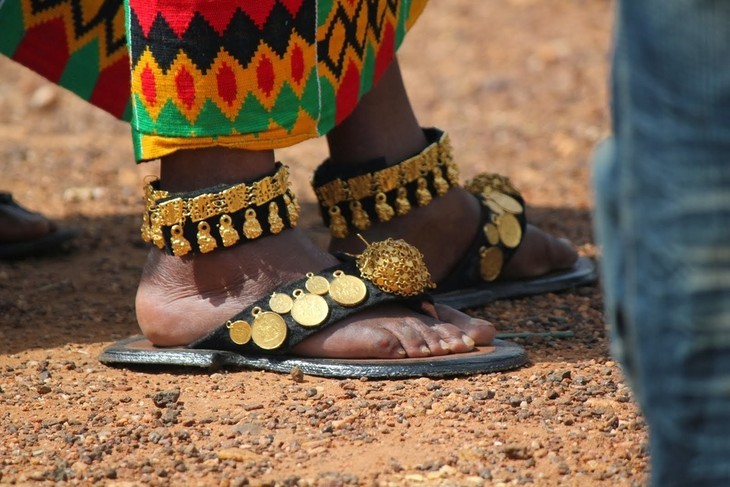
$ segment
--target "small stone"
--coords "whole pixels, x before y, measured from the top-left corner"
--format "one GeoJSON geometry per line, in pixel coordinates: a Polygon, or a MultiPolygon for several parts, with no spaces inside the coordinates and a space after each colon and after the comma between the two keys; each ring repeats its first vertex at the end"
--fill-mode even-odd
{"type": "Polygon", "coordinates": [[[160,418],[163,424],[175,424],[178,422],[178,418],[180,411],[174,408],[166,408],[161,417],[160,418]]]}
{"type": "Polygon", "coordinates": [[[218,458],[221,460],[230,460],[238,462],[249,461],[258,461],[261,456],[249,450],[238,448],[229,448],[227,449],[219,450],[217,453],[218,458]]]}
{"type": "Polygon", "coordinates": [[[44,384],[39,386],[38,385],[37,392],[40,394],[47,394],[51,392],[53,390],[47,385],[44,384]]]}
{"type": "Polygon", "coordinates": [[[506,445],[503,447],[503,451],[507,457],[507,458],[511,459],[524,460],[532,457],[532,456],[527,447],[520,445],[506,445]]]}
{"type": "Polygon", "coordinates": [[[300,367],[296,366],[294,366],[290,372],[289,377],[295,382],[300,383],[304,381],[304,374],[300,367]]]}
{"type": "Polygon", "coordinates": [[[155,405],[159,408],[163,408],[168,406],[177,402],[180,396],[180,389],[174,389],[167,391],[162,391],[158,392],[153,395],[152,399],[155,405]]]}

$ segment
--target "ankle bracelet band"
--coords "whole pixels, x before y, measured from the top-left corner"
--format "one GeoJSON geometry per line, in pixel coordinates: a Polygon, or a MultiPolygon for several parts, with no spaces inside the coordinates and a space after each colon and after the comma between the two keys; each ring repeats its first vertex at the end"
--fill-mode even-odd
{"type": "Polygon", "coordinates": [[[288,169],[278,162],[274,173],[250,182],[228,186],[222,185],[188,193],[171,193],[159,189],[159,180],[152,181],[145,186],[146,208],[141,229],[142,239],[155,245],[169,254],[181,256],[191,253],[207,253],[222,247],[229,247],[265,236],[278,234],[285,228],[295,228],[299,215],[299,204],[289,188],[288,169]]]}
{"type": "Polygon", "coordinates": [[[344,238],[352,231],[356,232],[367,229],[374,220],[385,222],[397,215],[406,215],[413,207],[426,206],[434,197],[444,195],[451,187],[458,186],[459,172],[452,158],[450,142],[447,134],[437,129],[423,129],[430,144],[419,154],[395,165],[387,167],[382,159],[375,160],[356,168],[356,173],[342,177],[335,177],[330,161],[325,161],[316,171],[312,184],[318,200],[322,217],[334,238],[344,238]]]}

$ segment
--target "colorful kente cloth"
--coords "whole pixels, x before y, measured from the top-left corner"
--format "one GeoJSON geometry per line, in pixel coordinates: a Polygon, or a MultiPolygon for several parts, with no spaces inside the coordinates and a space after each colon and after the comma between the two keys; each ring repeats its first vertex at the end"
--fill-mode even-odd
{"type": "MultiPolygon", "coordinates": [[[[132,125],[137,160],[154,159],[182,148],[200,148],[214,145],[255,150],[280,148],[326,133],[351,113],[360,99],[383,74],[408,31],[423,10],[427,0],[128,0],[126,7],[127,33],[131,61],[132,125]]],[[[102,76],[104,64],[88,52],[108,52],[118,37],[120,0],[6,0],[0,7],[0,51],[112,112],[96,100],[108,92],[127,103],[128,96],[117,95],[120,86],[129,79],[129,72],[111,75],[111,84],[102,76]],[[45,45],[43,33],[46,28],[55,36],[54,41],[66,48],[45,45]],[[12,28],[13,41],[5,43],[6,28],[12,28]]]]}

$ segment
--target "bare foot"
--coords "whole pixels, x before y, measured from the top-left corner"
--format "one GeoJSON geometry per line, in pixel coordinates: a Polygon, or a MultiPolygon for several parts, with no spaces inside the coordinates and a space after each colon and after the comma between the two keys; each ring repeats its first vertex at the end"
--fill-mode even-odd
{"type": "MultiPolygon", "coordinates": [[[[367,230],[361,233],[369,240],[381,240],[388,237],[402,239],[418,248],[424,255],[426,263],[434,279],[437,283],[449,274],[451,270],[462,258],[479,230],[480,202],[463,188],[452,188],[445,196],[435,199],[427,206],[412,209],[407,215],[395,218],[387,222],[375,223],[367,230]]],[[[540,230],[532,225],[528,225],[520,247],[503,270],[500,279],[515,279],[532,277],[542,275],[552,271],[569,268],[574,264],[578,256],[576,250],[567,240],[557,238],[540,230]]],[[[349,236],[344,239],[332,239],[330,243],[330,251],[358,252],[363,245],[356,236],[349,236]]]]}
{"type": "MultiPolygon", "coordinates": [[[[151,250],[138,290],[136,304],[138,322],[142,331],[149,340],[160,346],[184,345],[204,335],[258,299],[273,292],[278,286],[335,264],[336,260],[329,254],[321,252],[298,230],[287,230],[278,235],[213,253],[180,258],[166,255],[156,248],[151,250]]],[[[489,322],[470,317],[450,308],[439,306],[426,307],[421,315],[401,306],[387,305],[364,311],[324,329],[297,345],[294,351],[302,355],[325,357],[368,358],[392,358],[432,356],[471,351],[476,344],[490,344],[496,331],[489,322]]]]}
{"type": "Polygon", "coordinates": [[[22,207],[8,203],[0,199],[0,242],[6,243],[27,241],[42,237],[56,230],[57,228],[55,223],[38,213],[31,212],[22,207]]]}

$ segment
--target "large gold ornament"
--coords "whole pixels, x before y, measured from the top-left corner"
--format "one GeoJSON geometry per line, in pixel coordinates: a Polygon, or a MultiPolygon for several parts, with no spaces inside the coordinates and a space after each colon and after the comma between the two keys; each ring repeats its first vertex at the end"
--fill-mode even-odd
{"type": "Polygon", "coordinates": [[[435,287],[420,251],[402,240],[389,239],[384,241],[369,244],[363,253],[357,257],[356,264],[363,277],[371,281],[381,290],[401,296],[413,296],[423,293],[426,289],[435,287]]]}

